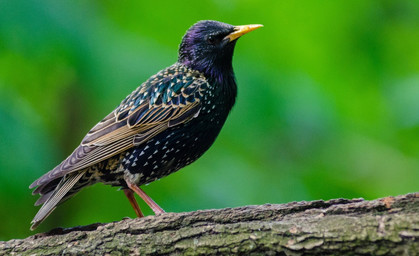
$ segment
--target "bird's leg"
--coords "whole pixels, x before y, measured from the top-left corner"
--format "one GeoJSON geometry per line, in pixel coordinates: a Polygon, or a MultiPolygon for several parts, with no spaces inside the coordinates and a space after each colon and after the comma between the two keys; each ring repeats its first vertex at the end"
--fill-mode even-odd
{"type": "Polygon", "coordinates": [[[163,213],[166,212],[146,194],[141,188],[136,185],[132,183],[127,182],[128,187],[142,198],[146,203],[153,211],[156,214],[154,215],[158,215],[163,213]]]}
{"type": "Polygon", "coordinates": [[[132,190],[130,189],[124,189],[124,192],[130,203],[132,207],[133,207],[136,214],[138,218],[144,217],[144,216],[134,196],[134,194],[132,190]]]}

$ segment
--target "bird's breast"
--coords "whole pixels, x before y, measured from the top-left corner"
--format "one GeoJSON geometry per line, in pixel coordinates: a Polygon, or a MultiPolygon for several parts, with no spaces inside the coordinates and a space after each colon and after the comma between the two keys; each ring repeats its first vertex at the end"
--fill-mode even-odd
{"type": "Polygon", "coordinates": [[[213,143],[218,135],[227,117],[229,110],[225,106],[223,101],[217,101],[213,95],[204,99],[199,115],[186,123],[169,128],[158,134],[146,142],[127,151],[122,163],[124,169],[126,173],[133,182],[140,185],[148,183],[174,172],[196,160],[206,152],[213,143]]]}

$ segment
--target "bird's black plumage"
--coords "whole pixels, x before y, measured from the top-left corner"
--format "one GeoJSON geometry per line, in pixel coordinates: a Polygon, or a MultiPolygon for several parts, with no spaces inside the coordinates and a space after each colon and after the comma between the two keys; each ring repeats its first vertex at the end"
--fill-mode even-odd
{"type": "Polygon", "coordinates": [[[151,77],[123,100],[118,107],[94,127],[92,128],[72,154],[58,166],[35,181],[29,188],[37,187],[32,193],[42,195],[35,205],[44,204],[32,221],[32,229],[36,228],[55,208],[59,204],[72,196],[84,187],[99,182],[123,188],[138,216],[142,215],[132,195],[132,190],[138,194],[158,213],[163,211],[138,187],[176,171],[198,159],[214,142],[235,102],[237,91],[232,65],[233,50],[238,37],[261,26],[259,25],[235,26],[215,21],[200,21],[191,27],[183,37],[179,50],[179,57],[176,63],[151,77]]]}

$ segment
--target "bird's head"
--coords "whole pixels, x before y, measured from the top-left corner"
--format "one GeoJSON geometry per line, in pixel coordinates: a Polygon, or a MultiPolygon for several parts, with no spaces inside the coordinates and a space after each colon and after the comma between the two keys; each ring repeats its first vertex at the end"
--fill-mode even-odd
{"type": "Polygon", "coordinates": [[[255,25],[235,26],[216,21],[208,20],[204,20],[196,23],[187,31],[182,40],[179,50],[179,62],[191,68],[199,71],[211,77],[216,79],[220,78],[224,75],[232,73],[232,60],[233,52],[237,39],[241,36],[262,26],[263,25],[255,25]]]}

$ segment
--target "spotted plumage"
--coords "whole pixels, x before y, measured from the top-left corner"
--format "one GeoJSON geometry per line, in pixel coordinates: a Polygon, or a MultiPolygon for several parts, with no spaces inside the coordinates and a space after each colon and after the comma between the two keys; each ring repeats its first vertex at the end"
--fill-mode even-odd
{"type": "Polygon", "coordinates": [[[261,25],[234,26],[214,21],[202,21],[189,28],[180,45],[178,62],[151,77],[123,100],[120,105],[100,122],[92,128],[72,154],[59,165],[32,183],[31,188],[37,188],[32,192],[41,196],[34,205],[44,204],[32,221],[32,229],[36,228],[55,208],[58,204],[63,202],[85,187],[99,182],[114,186],[122,187],[137,215],[141,218],[142,214],[134,198],[133,192],[137,193],[158,215],[164,211],[138,187],[153,181],[176,171],[198,159],[213,143],[221,129],[235,101],[237,90],[231,62],[236,39],[242,35],[259,27],[261,25]]]}

